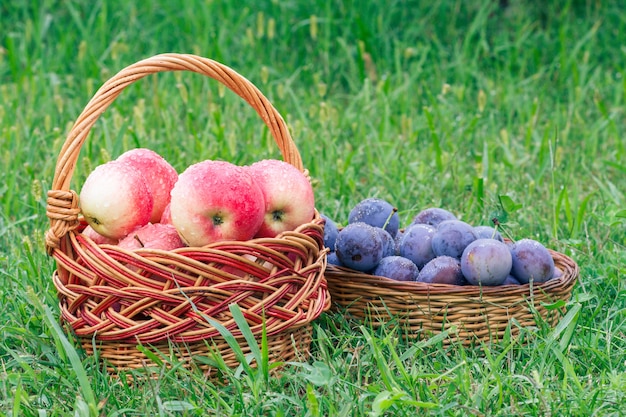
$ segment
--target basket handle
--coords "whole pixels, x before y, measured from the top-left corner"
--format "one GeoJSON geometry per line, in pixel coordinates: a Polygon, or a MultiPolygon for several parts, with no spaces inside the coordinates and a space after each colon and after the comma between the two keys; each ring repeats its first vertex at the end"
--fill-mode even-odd
{"type": "Polygon", "coordinates": [[[189,54],[166,53],[154,56],[137,62],[123,69],[103,84],[88,103],[73,125],[62,147],[57,162],[51,189],[48,193],[47,215],[52,225],[46,234],[46,245],[49,253],[59,247],[61,238],[69,231],[77,227],[79,210],[77,194],[70,189],[70,183],[78,158],[80,150],[92,127],[100,116],[126,87],[150,74],[169,71],[190,71],[205,75],[218,81],[245,100],[260,116],[269,129],[280,150],[285,161],[304,171],[302,160],[283,118],[269,101],[254,84],[232,69],[211,59],[189,54]]]}

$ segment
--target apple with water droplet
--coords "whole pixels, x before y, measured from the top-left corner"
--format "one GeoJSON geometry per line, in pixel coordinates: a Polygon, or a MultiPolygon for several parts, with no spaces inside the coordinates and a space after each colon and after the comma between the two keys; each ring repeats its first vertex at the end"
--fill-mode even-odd
{"type": "Polygon", "coordinates": [[[170,208],[172,204],[168,203],[163,211],[163,212],[159,221],[159,223],[166,224],[172,224],[171,216],[171,212],[170,208]]]}
{"type": "Polygon", "coordinates": [[[265,205],[263,191],[245,168],[225,161],[206,160],[190,166],[180,174],[171,192],[170,210],[172,223],[184,241],[190,246],[202,246],[222,240],[248,240],[254,237],[263,222],[265,205]]]}
{"type": "Polygon", "coordinates": [[[91,239],[95,243],[99,245],[102,244],[118,244],[119,240],[106,237],[100,234],[94,230],[91,226],[87,225],[82,231],[82,235],[83,235],[91,239]]]}
{"type": "Polygon", "coordinates": [[[254,163],[246,167],[260,187],[263,192],[265,203],[264,221],[255,237],[274,237],[283,232],[295,230],[299,226],[312,220],[315,213],[315,204],[314,193],[311,183],[305,174],[294,166],[282,160],[266,159],[254,163]]]}
{"type": "Polygon", "coordinates": [[[149,188],[141,172],[129,165],[118,161],[111,161],[97,167],[89,174],[82,187],[79,198],[80,209],[86,221],[98,234],[111,239],[121,239],[135,229],[148,223],[153,209],[153,198],[149,188]]]}
{"type": "Polygon", "coordinates": [[[185,246],[174,226],[168,224],[154,223],[149,223],[133,231],[123,239],[119,241],[118,246],[125,249],[130,250],[144,248],[152,249],[171,250],[185,246]]]}
{"type": "Polygon", "coordinates": [[[178,172],[161,155],[149,149],[143,148],[137,148],[125,152],[117,158],[117,161],[128,164],[139,170],[143,174],[147,184],[152,194],[153,200],[153,207],[150,220],[153,224],[159,222],[162,216],[164,209],[169,204],[171,191],[178,178],[178,172]]]}

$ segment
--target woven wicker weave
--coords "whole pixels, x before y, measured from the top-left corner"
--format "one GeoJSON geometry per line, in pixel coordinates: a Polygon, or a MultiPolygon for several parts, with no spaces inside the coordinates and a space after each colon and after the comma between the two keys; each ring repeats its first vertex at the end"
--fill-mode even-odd
{"type": "Polygon", "coordinates": [[[89,353],[94,346],[112,371],[143,367],[149,360],[135,347],[139,344],[169,353],[174,343],[180,359],[186,360],[218,348],[229,367],[238,364],[231,350],[216,328],[208,323],[207,316],[224,326],[240,341],[244,352],[249,350],[228,306],[237,303],[253,333],[259,339],[265,329],[272,359],[288,360],[300,352],[306,354],[311,338],[311,322],[331,306],[324,274],[326,263],[323,242],[323,221],[317,212],[311,222],[273,238],[220,242],[203,247],[188,247],[170,251],[144,249],[129,251],[113,245],[99,245],[80,234],[86,223],[81,219],[77,193],[69,187],[80,149],[98,118],[126,87],[150,74],[169,71],[190,71],[215,79],[244,99],[260,116],[269,129],[285,161],[304,171],[299,153],[280,114],[252,83],[228,67],[209,59],[192,55],[162,54],[140,61],[124,69],[110,79],[98,90],[75,122],[60,152],[48,200],[47,214],[50,220],[50,228],[46,235],[47,250],[58,264],[53,279],[60,300],[61,318],[72,330],[89,353]]]}
{"type": "Polygon", "coordinates": [[[558,301],[568,301],[579,274],[578,265],[566,255],[550,250],[556,265],[564,272],[562,276],[540,284],[511,285],[495,287],[463,286],[414,282],[402,282],[363,273],[329,264],[326,270],[326,276],[333,303],[348,315],[369,322],[375,327],[391,324],[401,326],[403,336],[410,338],[426,338],[450,330],[443,344],[454,342],[470,345],[479,342],[498,342],[509,330],[512,336],[519,335],[520,327],[537,326],[542,320],[553,327],[565,311],[565,304],[558,301]]]}

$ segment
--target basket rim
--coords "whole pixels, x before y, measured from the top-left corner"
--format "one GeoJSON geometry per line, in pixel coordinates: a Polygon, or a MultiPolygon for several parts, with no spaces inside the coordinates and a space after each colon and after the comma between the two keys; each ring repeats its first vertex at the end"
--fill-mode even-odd
{"type": "Polygon", "coordinates": [[[198,326],[193,299],[200,296],[198,310],[210,316],[209,310],[224,314],[220,320],[225,327],[237,334],[235,323],[229,313],[225,312],[228,304],[243,302],[244,314],[250,320],[252,333],[259,336],[265,327],[268,334],[280,333],[311,322],[332,306],[324,272],[326,265],[326,250],[322,248],[322,219],[317,215],[312,221],[302,225],[294,231],[283,233],[274,238],[261,238],[248,241],[223,241],[202,247],[190,247],[167,251],[155,249],[142,249],[130,250],[107,244],[99,245],[73,230],[68,233],[69,254],[57,249],[52,254],[58,264],[52,279],[58,295],[62,318],[80,335],[93,335],[96,339],[135,340],[152,342],[166,338],[176,341],[190,341],[215,336],[218,329],[205,323],[198,326]],[[221,265],[243,265],[242,269],[256,278],[252,280],[221,270],[221,265]],[[126,303],[125,311],[112,311],[112,297],[126,303]],[[148,320],[132,318],[145,309],[152,310],[156,308],[148,320]],[[160,310],[162,305],[171,306],[177,304],[175,316],[160,310]],[[266,265],[257,265],[244,258],[250,254],[266,265]],[[158,315],[167,315],[168,324],[159,323],[158,315]],[[259,320],[263,312],[268,313],[264,326],[259,320]],[[142,275],[132,272],[135,267],[145,271],[142,275]],[[147,332],[142,326],[157,326],[147,332]],[[290,258],[291,254],[300,259],[299,263],[290,258]],[[69,273],[72,277],[71,282],[66,281],[69,273]],[[123,325],[117,320],[128,320],[123,325]]]}
{"type": "MultiPolygon", "coordinates": [[[[458,285],[448,284],[398,281],[385,277],[373,275],[353,270],[347,267],[328,264],[325,273],[330,287],[340,287],[345,284],[362,285],[363,291],[367,293],[367,287],[388,290],[396,295],[402,293],[407,295],[418,294],[427,294],[431,296],[437,294],[453,296],[498,296],[506,294],[506,296],[524,295],[535,291],[552,292],[572,287],[579,278],[579,266],[571,257],[551,249],[548,249],[558,267],[563,271],[562,275],[541,283],[534,283],[493,286],[467,285],[458,285]]],[[[355,298],[359,297],[359,294],[355,294],[355,298]]],[[[378,290],[377,295],[382,296],[378,290]]]]}

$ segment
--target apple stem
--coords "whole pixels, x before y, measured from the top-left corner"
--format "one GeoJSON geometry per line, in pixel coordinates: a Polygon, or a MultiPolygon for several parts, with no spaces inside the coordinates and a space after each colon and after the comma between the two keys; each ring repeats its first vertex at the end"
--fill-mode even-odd
{"type": "Polygon", "coordinates": [[[134,239],[138,241],[142,248],[146,246],[144,244],[141,240],[138,235],[135,234],[134,237],[134,239]]]}
{"type": "Polygon", "coordinates": [[[382,225],[382,229],[385,229],[386,227],[389,223],[392,217],[398,210],[396,207],[393,207],[391,212],[387,218],[383,226],[382,225]]]}

